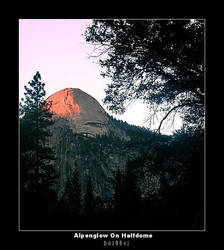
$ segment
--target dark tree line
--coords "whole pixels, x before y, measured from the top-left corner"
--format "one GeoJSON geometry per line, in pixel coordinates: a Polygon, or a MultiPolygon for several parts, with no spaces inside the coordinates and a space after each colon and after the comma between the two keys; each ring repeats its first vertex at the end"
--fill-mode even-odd
{"type": "MultiPolygon", "coordinates": [[[[68,221],[74,218],[74,223],[70,225],[69,223],[63,225],[69,227],[111,229],[203,229],[204,223],[204,174],[203,133],[199,132],[192,134],[185,130],[181,130],[166,140],[155,140],[147,152],[133,160],[128,161],[124,169],[118,167],[114,174],[113,191],[113,195],[105,199],[95,194],[94,189],[89,179],[82,196],[82,206],[78,221],[74,215],[76,210],[73,210],[73,217],[63,217],[68,221]]],[[[72,197],[75,197],[75,190],[72,197]]]]}
{"type": "Polygon", "coordinates": [[[76,167],[73,171],[72,178],[67,180],[66,186],[65,188],[65,192],[62,198],[61,197],[61,202],[65,204],[63,205],[68,208],[71,212],[76,214],[76,215],[80,214],[82,208],[81,201],[81,187],[79,179],[79,173],[77,168],[76,167]]]}

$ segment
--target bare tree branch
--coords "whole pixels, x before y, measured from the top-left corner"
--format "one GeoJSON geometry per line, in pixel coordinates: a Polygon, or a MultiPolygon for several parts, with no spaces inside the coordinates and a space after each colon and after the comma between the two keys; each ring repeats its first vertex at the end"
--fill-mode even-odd
{"type": "Polygon", "coordinates": [[[160,122],[159,126],[157,130],[158,133],[160,133],[160,130],[163,123],[172,112],[181,107],[188,106],[190,106],[194,104],[198,103],[198,101],[193,101],[191,102],[183,103],[173,107],[173,108],[170,109],[160,122]]]}

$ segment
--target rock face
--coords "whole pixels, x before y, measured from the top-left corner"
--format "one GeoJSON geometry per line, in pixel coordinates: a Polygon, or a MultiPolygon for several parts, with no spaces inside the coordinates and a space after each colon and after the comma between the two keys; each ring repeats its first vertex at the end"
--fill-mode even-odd
{"type": "Polygon", "coordinates": [[[67,88],[59,91],[47,98],[47,102],[51,102],[51,110],[54,114],[54,119],[61,118],[66,119],[69,123],[72,130],[79,133],[86,134],[90,136],[93,136],[106,133],[107,129],[105,125],[108,121],[107,114],[100,104],[91,96],[81,90],[77,88],[67,88]]]}
{"type": "MultiPolygon", "coordinates": [[[[76,88],[67,88],[57,92],[49,97],[46,101],[51,102],[51,109],[55,121],[51,128],[52,134],[49,143],[55,151],[56,155],[55,165],[58,178],[58,182],[56,187],[59,199],[63,196],[67,181],[72,175],[74,168],[78,168],[82,192],[84,193],[86,189],[86,184],[89,178],[91,179],[95,194],[104,198],[109,197],[113,194],[114,186],[114,179],[117,168],[122,169],[126,166],[127,161],[136,157],[142,149],[134,142],[132,137],[135,133],[136,127],[116,121],[108,115],[98,102],[92,97],[81,90],[76,88]]],[[[146,137],[147,135],[142,136],[146,137]]]]}
{"type": "Polygon", "coordinates": [[[64,192],[67,181],[72,175],[74,168],[78,168],[80,177],[80,181],[82,186],[82,190],[85,191],[85,186],[89,177],[91,180],[96,194],[108,193],[110,188],[108,186],[107,179],[113,176],[113,166],[111,169],[110,162],[111,162],[105,147],[100,146],[99,140],[99,136],[103,136],[109,133],[110,129],[108,115],[99,103],[91,96],[77,88],[66,88],[55,93],[46,99],[47,102],[51,102],[51,107],[50,109],[53,113],[54,124],[52,127],[52,136],[50,140],[50,144],[54,149],[56,153],[56,159],[55,163],[56,171],[59,177],[56,189],[57,189],[59,199],[61,198],[64,192]]]}

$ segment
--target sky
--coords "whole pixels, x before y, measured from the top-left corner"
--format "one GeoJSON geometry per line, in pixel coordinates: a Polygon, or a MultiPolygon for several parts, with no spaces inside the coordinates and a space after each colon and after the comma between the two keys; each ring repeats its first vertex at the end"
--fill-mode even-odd
{"type": "MultiPolygon", "coordinates": [[[[130,106],[126,112],[122,115],[115,115],[108,111],[103,102],[105,95],[104,89],[106,89],[109,79],[103,78],[100,74],[102,69],[90,55],[93,50],[93,46],[86,43],[83,34],[87,26],[92,23],[92,19],[19,19],[19,101],[24,95],[24,86],[28,84],[32,79],[36,72],[39,71],[41,75],[41,81],[45,83],[46,98],[47,97],[64,88],[79,88],[94,97],[103,107],[108,113],[119,119],[135,125],[147,127],[147,125],[144,121],[147,115],[148,110],[145,104],[138,100],[130,106]]],[[[168,134],[172,133],[172,128],[161,132],[168,134]]],[[[179,128],[180,124],[176,123],[175,129],[179,128]]],[[[152,128],[158,126],[156,123],[152,128]]]]}

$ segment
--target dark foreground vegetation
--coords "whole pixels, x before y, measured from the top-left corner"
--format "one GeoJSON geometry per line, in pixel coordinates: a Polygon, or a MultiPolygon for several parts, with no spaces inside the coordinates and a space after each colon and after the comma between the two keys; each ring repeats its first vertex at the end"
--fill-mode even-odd
{"type": "Polygon", "coordinates": [[[67,184],[65,193],[59,201],[57,195],[52,189],[50,194],[44,191],[51,186],[43,187],[43,192],[29,191],[25,191],[21,193],[21,228],[24,229],[203,229],[204,225],[204,166],[203,143],[203,134],[189,136],[186,132],[181,132],[170,138],[169,143],[165,142],[155,146],[154,152],[150,149],[149,153],[142,156],[128,163],[125,172],[118,169],[115,178],[113,196],[105,199],[95,195],[90,178],[84,192],[81,189],[78,172],[75,170],[72,178],[67,184]],[[153,181],[154,177],[158,177],[157,182],[153,181]],[[153,186],[156,182],[157,188],[153,186]]]}
{"type": "MultiPolygon", "coordinates": [[[[26,100],[21,107],[20,124],[20,229],[140,229],[204,229],[204,207],[205,203],[204,183],[204,92],[203,39],[204,25],[203,20],[171,20],[167,21],[155,20],[140,21],[126,20],[96,20],[86,31],[86,41],[101,47],[98,57],[108,52],[106,59],[100,59],[100,65],[106,69],[102,76],[108,77],[112,80],[106,91],[105,102],[111,110],[121,113],[125,110],[125,101],[141,98],[150,105],[152,113],[148,121],[152,121],[157,112],[163,112],[164,116],[159,125],[157,133],[148,140],[139,135],[139,131],[134,129],[130,130],[133,140],[126,144],[127,148],[135,146],[144,149],[140,155],[134,159],[128,161],[125,168],[117,168],[114,178],[112,194],[105,198],[96,193],[92,184],[91,176],[89,176],[85,189],[81,187],[79,178],[80,174],[78,170],[74,170],[71,178],[66,185],[66,191],[59,199],[55,187],[58,178],[54,167],[55,155],[53,149],[49,147],[47,138],[51,136],[49,128],[53,121],[48,106],[44,101],[45,91],[38,72],[30,83],[30,88],[26,88],[26,100]],[[176,113],[181,113],[183,121],[183,127],[171,136],[161,136],[160,131],[165,122],[169,117],[175,118],[176,113]]],[[[115,137],[97,138],[111,144],[115,137]]],[[[121,126],[126,127],[124,123],[117,121],[121,126]]]]}

